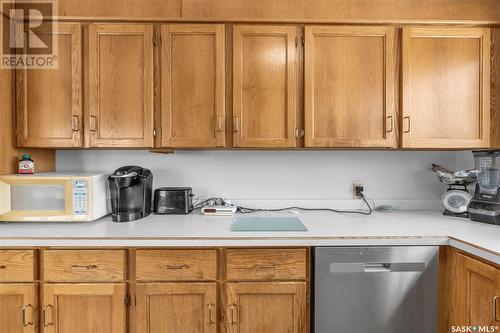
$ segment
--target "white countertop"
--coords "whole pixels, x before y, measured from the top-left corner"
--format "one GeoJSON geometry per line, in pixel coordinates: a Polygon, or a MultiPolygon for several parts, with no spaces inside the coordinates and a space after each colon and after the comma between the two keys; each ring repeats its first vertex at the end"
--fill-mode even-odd
{"type": "MultiPolygon", "coordinates": [[[[187,215],[152,215],[141,220],[127,223],[114,223],[109,216],[94,222],[57,222],[53,223],[13,222],[0,224],[0,247],[21,246],[128,246],[132,247],[139,246],[328,246],[395,245],[451,245],[496,263],[500,264],[500,227],[459,218],[446,217],[437,211],[396,211],[392,212],[375,212],[370,216],[340,214],[327,212],[302,212],[297,215],[307,228],[307,232],[231,232],[230,227],[234,217],[223,217],[203,216],[198,212],[187,215]]],[[[273,216],[292,216],[289,212],[272,213],[273,216]]],[[[253,215],[265,216],[269,214],[261,212],[253,215]]]]}

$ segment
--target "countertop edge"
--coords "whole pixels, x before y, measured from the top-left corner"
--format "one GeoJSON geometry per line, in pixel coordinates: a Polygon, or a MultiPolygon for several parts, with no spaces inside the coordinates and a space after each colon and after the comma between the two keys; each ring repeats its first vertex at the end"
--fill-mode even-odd
{"type": "Polygon", "coordinates": [[[489,250],[468,242],[449,236],[410,236],[406,237],[396,236],[348,237],[341,237],[225,237],[133,237],[111,238],[87,237],[73,237],[69,238],[55,237],[10,237],[0,238],[0,248],[17,247],[37,247],[41,246],[56,247],[194,247],[209,246],[240,247],[253,246],[257,247],[278,246],[367,246],[430,245],[436,246],[443,245],[449,245],[493,263],[500,265],[500,253],[489,250]]]}

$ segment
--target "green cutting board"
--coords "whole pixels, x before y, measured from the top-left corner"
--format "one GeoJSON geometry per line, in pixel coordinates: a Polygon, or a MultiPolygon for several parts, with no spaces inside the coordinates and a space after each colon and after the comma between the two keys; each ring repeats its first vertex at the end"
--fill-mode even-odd
{"type": "Polygon", "coordinates": [[[307,231],[307,229],[301,221],[296,217],[236,217],[231,226],[231,231],[246,232],[260,232],[283,231],[307,231]]]}

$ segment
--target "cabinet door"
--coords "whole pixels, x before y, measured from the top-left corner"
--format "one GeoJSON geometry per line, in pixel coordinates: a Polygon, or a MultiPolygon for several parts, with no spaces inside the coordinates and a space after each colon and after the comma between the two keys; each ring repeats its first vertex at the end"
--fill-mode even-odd
{"type": "Polygon", "coordinates": [[[224,25],[178,25],[166,25],[161,27],[162,37],[161,57],[162,71],[162,146],[171,147],[223,147],[225,143],[225,107],[224,52],[224,25]]]}
{"type": "Polygon", "coordinates": [[[295,147],[297,88],[297,50],[296,27],[290,26],[235,26],[233,34],[233,143],[234,147],[295,147]]]}
{"type": "Polygon", "coordinates": [[[88,134],[88,145],[92,147],[151,147],[153,141],[153,27],[149,25],[133,24],[91,24],[89,28],[89,89],[88,122],[86,130],[88,134]]]}
{"type": "Polygon", "coordinates": [[[397,122],[395,114],[395,72],[394,27],[355,27],[343,26],[331,27],[312,26],[305,29],[305,147],[396,147],[395,130],[397,122]]]}
{"type": "Polygon", "coordinates": [[[402,146],[412,148],[470,148],[489,147],[490,141],[490,34],[488,28],[461,28],[428,27],[424,28],[403,28],[403,68],[402,85],[403,91],[402,130],[402,146]]]}
{"type": "Polygon", "coordinates": [[[217,290],[216,283],[149,283],[147,284],[138,284],[136,288],[136,297],[137,301],[135,318],[136,326],[135,332],[146,333],[217,333],[217,290]]]}
{"type": "Polygon", "coordinates": [[[227,332],[232,333],[247,333],[262,332],[285,333],[305,333],[307,328],[306,301],[306,282],[257,282],[255,283],[226,283],[226,290],[227,300],[226,319],[227,332]]]}
{"type": "MultiPolygon", "coordinates": [[[[58,69],[41,69],[17,70],[16,75],[17,85],[16,89],[17,101],[17,142],[20,147],[79,147],[83,144],[82,117],[82,87],[81,26],[77,23],[59,23],[57,31],[58,45],[58,69]]],[[[46,33],[52,35],[52,31],[46,33]]]]}
{"type": "Polygon", "coordinates": [[[498,305],[498,297],[495,299],[496,296],[500,296],[500,268],[496,268],[492,266],[462,254],[458,253],[457,264],[459,280],[458,279],[457,298],[458,301],[456,315],[457,313],[456,323],[451,322],[450,324],[461,325],[474,325],[485,326],[498,325],[500,320],[498,305]],[[495,307],[497,311],[494,314],[495,307]],[[493,304],[497,302],[496,306],[493,304]]]}
{"type": "Polygon", "coordinates": [[[38,309],[37,294],[37,289],[36,284],[0,284],[0,332],[17,333],[33,333],[37,332],[37,328],[38,318],[37,313],[38,309]]]}
{"type": "Polygon", "coordinates": [[[125,284],[45,284],[42,290],[42,328],[44,333],[125,333],[125,284]]]}

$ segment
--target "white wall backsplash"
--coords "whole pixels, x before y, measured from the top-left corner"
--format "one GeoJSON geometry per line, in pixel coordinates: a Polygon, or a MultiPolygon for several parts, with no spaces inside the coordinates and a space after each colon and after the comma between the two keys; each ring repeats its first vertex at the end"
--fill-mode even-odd
{"type": "Polygon", "coordinates": [[[455,159],[455,170],[467,170],[474,169],[475,165],[474,166],[474,161],[472,151],[458,151],[460,152],[456,152],[455,159]]]}
{"type": "MultiPolygon", "coordinates": [[[[176,151],[174,155],[156,154],[138,150],[59,150],[56,155],[56,171],[99,171],[112,172],[120,166],[129,165],[138,165],[151,169],[154,175],[154,187],[165,186],[191,186],[197,196],[220,196],[237,200],[271,200],[276,202],[317,200],[352,201],[352,180],[360,180],[365,186],[365,194],[370,199],[380,202],[403,201],[426,202],[434,208],[439,207],[439,199],[445,189],[429,171],[431,163],[437,163],[449,168],[455,168],[456,152],[394,151],[211,151],[176,151]]],[[[466,160],[465,154],[462,159],[466,160]]]]}

